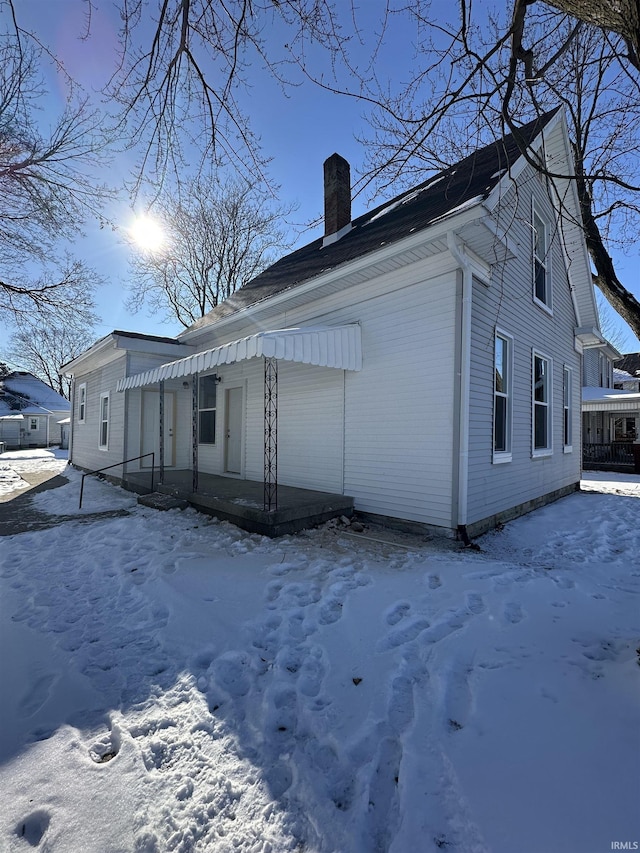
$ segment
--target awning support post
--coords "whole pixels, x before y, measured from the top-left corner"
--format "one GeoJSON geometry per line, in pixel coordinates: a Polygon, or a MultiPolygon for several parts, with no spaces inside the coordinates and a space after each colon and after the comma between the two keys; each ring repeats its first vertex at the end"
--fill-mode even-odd
{"type": "Polygon", "coordinates": [[[159,485],[164,485],[164,410],[165,406],[164,387],[164,382],[162,379],[159,383],[159,468],[159,485]]]}
{"type": "Polygon", "coordinates": [[[271,512],[277,510],[277,420],[278,398],[278,372],[277,359],[272,357],[264,357],[264,507],[264,511],[271,512]]]}
{"type": "Polygon", "coordinates": [[[198,393],[199,377],[198,373],[194,373],[192,377],[192,492],[195,493],[198,491],[198,393]]]}

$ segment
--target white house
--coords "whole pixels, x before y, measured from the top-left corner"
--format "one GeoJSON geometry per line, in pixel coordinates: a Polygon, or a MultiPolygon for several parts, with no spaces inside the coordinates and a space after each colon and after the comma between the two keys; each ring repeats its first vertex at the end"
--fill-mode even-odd
{"type": "Polygon", "coordinates": [[[70,416],[70,405],[69,401],[35,376],[25,371],[13,371],[0,377],[0,441],[6,449],[11,449],[57,445],[61,443],[61,429],[60,420],[70,416]]]}
{"type": "MultiPolygon", "coordinates": [[[[85,470],[114,465],[153,450],[162,465],[161,477],[197,504],[206,477],[238,486],[265,483],[263,512],[274,512],[276,484],[351,498],[357,513],[386,521],[470,536],[578,488],[581,469],[580,401],[583,349],[602,344],[574,184],[569,178],[549,181],[530,165],[511,135],[352,221],[348,163],[335,154],[325,162],[325,236],[284,257],[174,340],[114,331],[65,367],[74,377],[71,460],[85,470]]],[[[556,175],[573,172],[564,115],[557,110],[524,127],[520,141],[556,175]]],[[[134,482],[148,458],[114,468],[115,476],[134,482]]]]}

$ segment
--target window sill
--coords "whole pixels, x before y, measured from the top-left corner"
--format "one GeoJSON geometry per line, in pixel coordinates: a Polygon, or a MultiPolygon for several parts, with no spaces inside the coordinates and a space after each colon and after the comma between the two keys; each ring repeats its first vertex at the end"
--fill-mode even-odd
{"type": "Polygon", "coordinates": [[[494,452],[492,460],[492,464],[501,464],[508,463],[512,462],[512,452],[494,452]]]}
{"type": "Polygon", "coordinates": [[[565,445],[563,448],[563,453],[568,454],[573,452],[573,447],[570,445],[565,445]]]}
{"type": "Polygon", "coordinates": [[[553,311],[550,305],[547,304],[539,299],[534,295],[533,298],[533,302],[541,309],[550,316],[553,316],[553,311]]]}
{"type": "Polygon", "coordinates": [[[550,457],[553,455],[553,451],[550,447],[545,449],[532,450],[532,458],[543,458],[550,457]]]}

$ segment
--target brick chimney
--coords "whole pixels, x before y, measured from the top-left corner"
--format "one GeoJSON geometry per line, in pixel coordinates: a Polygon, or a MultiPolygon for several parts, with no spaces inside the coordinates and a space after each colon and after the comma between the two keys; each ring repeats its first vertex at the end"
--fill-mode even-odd
{"type": "Polygon", "coordinates": [[[325,231],[323,246],[330,244],[346,234],[351,228],[351,201],[350,168],[349,163],[338,154],[334,153],[324,162],[324,197],[325,231]]]}

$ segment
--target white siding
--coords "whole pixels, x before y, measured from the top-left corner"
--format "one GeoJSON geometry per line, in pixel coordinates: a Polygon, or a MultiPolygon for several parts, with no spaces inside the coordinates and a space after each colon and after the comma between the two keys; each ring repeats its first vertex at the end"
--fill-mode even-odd
{"type": "Polygon", "coordinates": [[[553,315],[534,304],[532,296],[531,199],[532,192],[540,208],[551,218],[552,208],[546,195],[544,183],[527,169],[522,177],[523,183],[518,192],[503,201],[504,215],[510,218],[510,238],[518,247],[518,254],[502,268],[494,269],[489,288],[474,280],[470,418],[468,523],[472,523],[577,482],[580,478],[580,390],[581,360],[573,345],[573,332],[576,322],[561,249],[557,242],[557,234],[552,234],[552,269],[553,315]],[[496,326],[513,337],[513,430],[512,461],[502,464],[492,462],[494,338],[496,326]],[[552,359],[552,438],[553,454],[542,458],[532,458],[532,348],[552,359]],[[563,453],[563,369],[565,365],[573,370],[573,453],[563,453]]]}
{"type": "MultiPolygon", "coordinates": [[[[279,362],[279,420],[278,481],[285,484],[339,492],[353,496],[357,510],[448,527],[452,526],[453,418],[455,337],[455,272],[432,276],[453,262],[438,260],[421,261],[372,281],[269,317],[269,328],[282,328],[317,322],[332,324],[359,322],[362,328],[363,370],[357,373],[279,362]]],[[[245,382],[244,474],[249,480],[263,477],[263,362],[254,360],[220,368],[223,381],[218,389],[245,382]]],[[[218,407],[218,440],[216,446],[199,447],[200,470],[223,474],[224,393],[218,407]]],[[[244,324],[241,331],[232,326],[215,339],[216,346],[257,330],[244,324]]]]}
{"type": "MultiPolygon", "coordinates": [[[[86,469],[94,470],[122,461],[124,457],[125,423],[125,395],[116,392],[115,388],[118,380],[125,375],[126,357],[124,352],[118,358],[88,373],[75,376],[76,389],[81,382],[87,385],[85,423],[78,423],[78,404],[76,399],[73,415],[73,430],[72,463],[86,469]],[[107,450],[99,450],[100,412],[100,395],[106,392],[110,392],[109,427],[109,445],[107,450]]],[[[114,476],[121,476],[121,470],[116,468],[110,473],[114,476]]]]}

